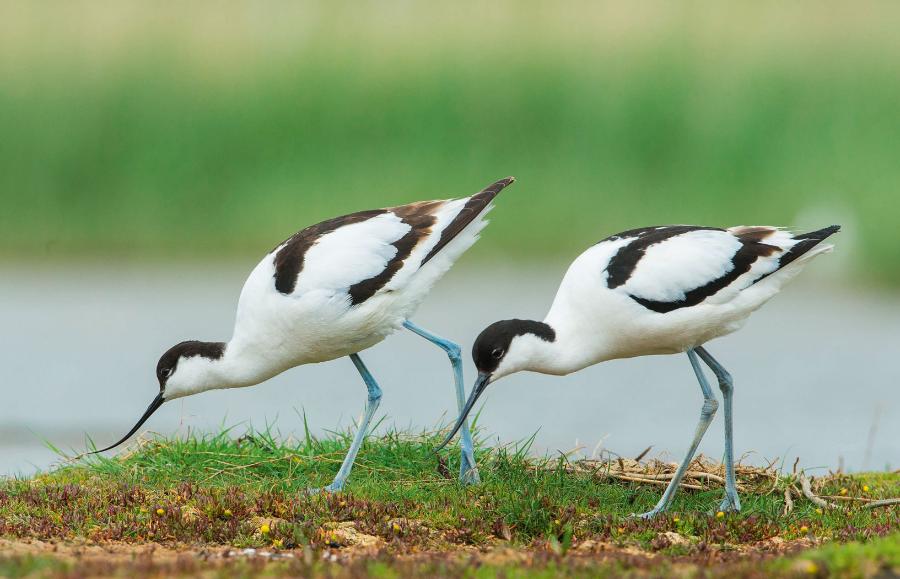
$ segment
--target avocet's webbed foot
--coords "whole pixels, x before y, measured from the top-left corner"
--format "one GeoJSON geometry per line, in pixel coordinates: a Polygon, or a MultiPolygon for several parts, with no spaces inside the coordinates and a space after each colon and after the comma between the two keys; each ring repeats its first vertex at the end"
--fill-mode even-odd
{"type": "Polygon", "coordinates": [[[732,491],[726,490],[725,496],[719,506],[719,511],[724,512],[739,512],[741,509],[740,499],[736,491],[732,491]]]}
{"type": "MultiPolygon", "coordinates": [[[[465,405],[465,398],[461,350],[459,346],[453,342],[432,333],[408,320],[402,325],[414,333],[436,345],[445,351],[450,361],[454,377],[454,382],[459,411],[461,412],[465,405]]],[[[474,456],[474,445],[468,421],[464,421],[461,428],[461,463],[459,479],[462,484],[477,484],[481,482],[474,456]]]]}
{"type": "Polygon", "coordinates": [[[481,482],[479,474],[472,449],[463,447],[461,450],[461,465],[459,478],[460,482],[466,485],[473,484],[478,484],[481,482]]]}
{"type": "Polygon", "coordinates": [[[628,518],[637,518],[645,520],[651,519],[655,517],[660,513],[664,512],[665,508],[658,505],[649,511],[640,514],[632,513],[628,518]]]}
{"type": "Polygon", "coordinates": [[[322,493],[332,493],[341,492],[344,486],[344,482],[342,479],[341,481],[335,480],[330,484],[324,487],[311,487],[306,490],[307,494],[312,495],[316,495],[322,493]]]}

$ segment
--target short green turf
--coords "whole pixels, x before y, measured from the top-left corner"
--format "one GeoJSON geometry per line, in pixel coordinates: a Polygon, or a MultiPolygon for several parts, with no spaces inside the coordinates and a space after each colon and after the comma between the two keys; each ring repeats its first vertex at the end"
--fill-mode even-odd
{"type": "MultiPolygon", "coordinates": [[[[870,510],[848,504],[838,509],[821,511],[807,501],[797,500],[792,514],[783,517],[783,492],[744,493],[741,514],[714,515],[722,490],[680,491],[669,513],[649,522],[627,518],[630,513],[647,511],[657,501],[662,487],[627,483],[566,471],[564,460],[529,458],[526,446],[478,450],[482,485],[466,487],[456,482],[457,453],[434,454],[432,450],[441,438],[438,434],[413,435],[391,432],[365,441],[344,493],[311,496],[304,491],[330,483],[349,443],[349,434],[341,433],[322,439],[311,437],[297,441],[281,441],[269,432],[252,432],[236,439],[227,431],[215,435],[153,440],[120,457],[87,459],[28,479],[9,479],[0,483],[0,535],[46,539],[80,536],[103,540],[144,541],[173,540],[263,547],[278,537],[294,545],[315,542],[319,526],[330,521],[355,521],[367,532],[389,538],[408,531],[411,539],[420,531],[415,527],[395,529],[389,521],[412,520],[444,533],[449,544],[486,545],[501,538],[519,546],[539,541],[568,543],[591,539],[650,546],[659,532],[672,531],[695,538],[697,542],[744,544],[777,536],[789,540],[808,536],[845,541],[868,539],[897,529],[897,507],[870,510]],[[286,521],[272,536],[261,536],[252,521],[261,516],[286,521]]],[[[839,494],[844,487],[851,496],[882,498],[898,493],[900,474],[870,473],[830,478],[822,494],[839,494]]]]}

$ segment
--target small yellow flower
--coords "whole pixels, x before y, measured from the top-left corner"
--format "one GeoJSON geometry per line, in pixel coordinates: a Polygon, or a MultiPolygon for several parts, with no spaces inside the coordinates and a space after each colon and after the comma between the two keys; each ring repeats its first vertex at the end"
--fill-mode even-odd
{"type": "Polygon", "coordinates": [[[269,534],[271,530],[269,525],[264,523],[260,526],[259,531],[261,534],[265,535],[269,534]]]}
{"type": "Polygon", "coordinates": [[[554,521],[554,525],[559,526],[561,524],[559,519],[555,519],[554,521]]]}
{"type": "Polygon", "coordinates": [[[291,460],[295,463],[302,463],[302,459],[301,458],[297,456],[293,456],[291,460]]]}
{"type": "Polygon", "coordinates": [[[400,533],[401,529],[400,525],[399,524],[395,522],[392,526],[392,529],[394,533],[400,533]]]}
{"type": "Polygon", "coordinates": [[[231,517],[233,514],[231,510],[229,509],[225,509],[223,513],[225,517],[231,517]]]}
{"type": "Polygon", "coordinates": [[[870,489],[868,485],[864,485],[862,488],[863,492],[869,492],[870,489]]]}
{"type": "Polygon", "coordinates": [[[821,515],[823,514],[823,510],[820,508],[816,508],[815,510],[817,514],[821,515]]]}
{"type": "Polygon", "coordinates": [[[847,495],[848,491],[846,488],[841,488],[839,492],[840,495],[843,496],[847,495]]]}
{"type": "Polygon", "coordinates": [[[283,540],[281,539],[275,539],[273,542],[272,547],[276,549],[279,549],[283,548],[283,540]]]}
{"type": "Polygon", "coordinates": [[[715,516],[717,517],[715,518],[723,518],[725,515],[726,514],[722,511],[718,511],[715,516]]]}
{"type": "Polygon", "coordinates": [[[673,520],[673,522],[677,523],[680,522],[680,518],[678,517],[674,517],[673,520]]]}
{"type": "Polygon", "coordinates": [[[807,526],[805,525],[804,525],[800,527],[799,530],[801,533],[805,533],[809,530],[807,526]]]}
{"type": "Polygon", "coordinates": [[[164,515],[165,513],[164,509],[160,508],[159,507],[156,511],[156,514],[160,516],[164,515]]]}
{"type": "Polygon", "coordinates": [[[339,506],[343,507],[347,505],[347,502],[345,500],[341,500],[343,501],[340,501],[339,506]]]}
{"type": "Polygon", "coordinates": [[[618,529],[617,529],[619,533],[623,533],[625,532],[625,528],[623,527],[618,527],[618,529]]]}
{"type": "Polygon", "coordinates": [[[806,564],[806,565],[804,569],[805,572],[810,575],[814,575],[818,573],[818,567],[814,562],[810,561],[806,564]]]}

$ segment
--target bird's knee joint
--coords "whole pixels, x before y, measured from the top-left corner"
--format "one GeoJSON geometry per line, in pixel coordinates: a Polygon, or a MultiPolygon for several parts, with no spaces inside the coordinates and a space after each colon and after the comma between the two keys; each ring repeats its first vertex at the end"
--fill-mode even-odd
{"type": "Polygon", "coordinates": [[[375,390],[369,390],[368,401],[369,403],[376,404],[380,402],[382,398],[382,391],[379,389],[375,390]]]}
{"type": "Polygon", "coordinates": [[[445,349],[449,358],[454,361],[461,359],[462,350],[460,346],[452,342],[448,342],[445,349]]]}
{"type": "Polygon", "coordinates": [[[707,415],[710,416],[715,414],[719,406],[719,404],[717,400],[713,398],[706,398],[701,411],[703,415],[707,415]]]}
{"type": "Polygon", "coordinates": [[[720,389],[724,394],[729,395],[733,392],[734,388],[733,383],[731,376],[727,374],[721,377],[720,376],[719,385],[720,389]]]}

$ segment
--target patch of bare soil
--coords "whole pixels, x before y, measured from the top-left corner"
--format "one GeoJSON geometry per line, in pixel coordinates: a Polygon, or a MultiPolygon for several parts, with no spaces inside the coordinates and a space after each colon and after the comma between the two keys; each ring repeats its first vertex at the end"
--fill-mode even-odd
{"type": "MultiPolygon", "coordinates": [[[[683,547],[683,554],[676,555],[645,550],[635,546],[588,540],[575,544],[564,556],[552,547],[538,545],[526,548],[500,544],[482,549],[445,543],[439,548],[399,549],[380,538],[359,532],[352,523],[335,523],[324,526],[321,532],[327,540],[327,547],[315,554],[323,559],[333,561],[356,561],[368,559],[391,559],[410,562],[431,560],[438,558],[449,561],[456,560],[483,565],[533,565],[552,559],[564,558],[583,563],[618,561],[636,564],[668,561],[673,563],[706,565],[739,561],[762,560],[795,553],[817,546],[816,542],[810,539],[786,540],[775,538],[749,545],[719,545],[689,544],[686,538],[674,533],[661,533],[658,545],[664,549],[670,546],[683,547]]],[[[70,541],[60,542],[0,539],[0,556],[47,556],[71,562],[98,562],[114,564],[124,564],[138,561],[168,564],[190,561],[214,564],[237,560],[276,561],[309,559],[312,553],[307,549],[247,549],[218,545],[211,546],[178,544],[70,541]]]]}

